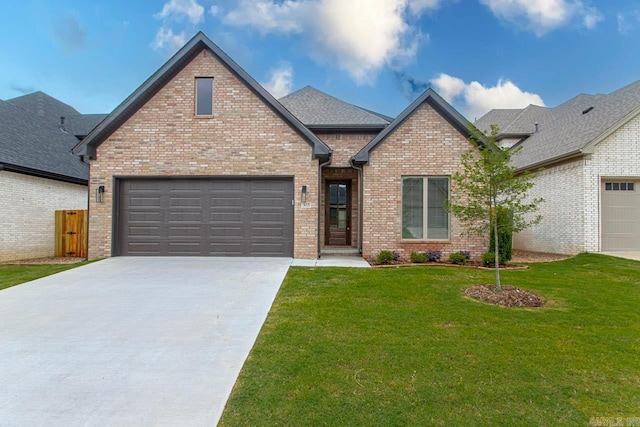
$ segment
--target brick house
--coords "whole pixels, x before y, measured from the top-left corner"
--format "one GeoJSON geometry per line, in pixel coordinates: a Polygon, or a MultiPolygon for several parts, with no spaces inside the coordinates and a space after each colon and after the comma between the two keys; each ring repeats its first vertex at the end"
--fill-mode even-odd
{"type": "Polygon", "coordinates": [[[88,165],[71,153],[72,148],[106,115],[82,115],[72,107],[42,92],[34,93],[0,102],[0,201],[0,222],[2,229],[0,236],[0,262],[54,256],[54,240],[55,210],[87,209],[87,191],[88,165]]]}
{"type": "Polygon", "coordinates": [[[461,237],[461,226],[444,210],[444,200],[461,196],[449,192],[449,176],[460,168],[460,153],[474,149],[467,139],[467,121],[432,90],[428,90],[395,119],[359,108],[309,87],[277,100],[203,34],[199,33],[98,125],[73,151],[90,160],[89,258],[125,255],[203,255],[316,257],[329,253],[359,253],[371,260],[382,249],[398,251],[406,259],[412,250],[441,250],[446,257],[451,251],[468,250],[478,257],[486,246],[481,239],[461,237]]]}
{"type": "Polygon", "coordinates": [[[543,222],[514,236],[514,248],[525,250],[567,254],[608,251],[640,251],[640,80],[609,94],[579,95],[554,108],[546,108],[532,105],[524,109],[506,110],[492,110],[476,122],[477,127],[483,130],[496,123],[500,129],[499,139],[502,145],[511,147],[522,146],[520,153],[513,157],[514,165],[520,170],[535,170],[544,168],[537,178],[531,196],[545,198],[542,208],[543,222]]]}

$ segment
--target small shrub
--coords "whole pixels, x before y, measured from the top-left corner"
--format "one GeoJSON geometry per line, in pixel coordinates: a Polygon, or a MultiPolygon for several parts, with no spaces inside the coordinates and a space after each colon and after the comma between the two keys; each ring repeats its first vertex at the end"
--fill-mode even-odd
{"type": "Polygon", "coordinates": [[[412,263],[426,263],[427,261],[427,256],[424,254],[413,251],[410,255],[410,259],[412,263]]]}
{"type": "Polygon", "coordinates": [[[495,265],[495,253],[493,252],[487,252],[482,255],[482,266],[487,267],[494,267],[495,265]]]}
{"type": "Polygon", "coordinates": [[[394,261],[396,260],[394,252],[387,250],[383,250],[378,253],[377,258],[377,262],[380,264],[389,264],[394,261]]]}
{"type": "Polygon", "coordinates": [[[430,262],[439,262],[442,256],[442,252],[440,251],[427,251],[425,255],[426,255],[427,260],[430,262]]]}
{"type": "MultiPolygon", "coordinates": [[[[495,267],[495,253],[493,252],[487,252],[482,255],[482,265],[486,267],[495,267]]],[[[499,254],[499,263],[502,265],[506,264],[507,260],[505,259],[504,254],[499,254]]]]}
{"type": "Polygon", "coordinates": [[[463,255],[466,259],[466,261],[470,261],[471,259],[471,255],[470,251],[460,251],[457,253],[463,255]]]}
{"type": "Polygon", "coordinates": [[[449,262],[456,265],[465,265],[467,262],[467,258],[464,254],[460,253],[451,253],[448,259],[448,263],[449,262]]]}
{"type": "Polygon", "coordinates": [[[400,257],[400,253],[397,251],[393,251],[393,259],[394,261],[398,261],[400,257]]]}
{"type": "MultiPolygon", "coordinates": [[[[504,229],[508,227],[512,221],[511,214],[507,208],[498,208],[497,217],[499,226],[498,236],[500,263],[502,264],[512,259],[513,251],[513,237],[511,231],[505,231],[504,229]]],[[[490,238],[489,251],[493,251],[495,247],[495,236],[493,230],[490,233],[490,238]]]]}

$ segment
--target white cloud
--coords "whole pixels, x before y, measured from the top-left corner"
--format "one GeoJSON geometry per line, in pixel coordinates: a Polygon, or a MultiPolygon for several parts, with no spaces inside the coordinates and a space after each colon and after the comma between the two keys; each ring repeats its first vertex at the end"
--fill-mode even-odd
{"type": "Polygon", "coordinates": [[[583,24],[587,29],[593,29],[597,26],[598,22],[605,20],[603,16],[596,8],[590,7],[584,9],[583,24]]]}
{"type": "Polygon", "coordinates": [[[176,51],[184,45],[186,41],[186,37],[184,31],[178,34],[174,34],[173,30],[165,27],[161,27],[157,33],[155,38],[151,45],[154,50],[161,50],[166,49],[172,52],[176,51]]]}
{"type": "Polygon", "coordinates": [[[195,0],[170,0],[164,4],[162,11],[153,16],[159,19],[173,18],[179,21],[186,17],[193,24],[198,24],[204,20],[204,8],[195,0]]]}
{"type": "Polygon", "coordinates": [[[212,5],[209,10],[209,12],[211,15],[212,16],[216,16],[220,13],[222,9],[220,7],[213,5],[212,5]]]}
{"type": "Polygon", "coordinates": [[[482,116],[492,109],[523,108],[531,104],[541,106],[545,105],[541,97],[537,94],[524,91],[508,80],[500,79],[495,86],[487,87],[476,81],[467,84],[462,80],[443,73],[431,81],[433,88],[449,102],[460,105],[460,110],[469,120],[473,121],[482,116]]]}
{"type": "Polygon", "coordinates": [[[439,76],[431,80],[431,84],[438,94],[442,96],[446,100],[450,103],[456,98],[464,91],[466,86],[463,80],[459,78],[450,76],[446,74],[442,73],[439,76]]]}
{"type": "Polygon", "coordinates": [[[618,32],[623,35],[629,34],[640,22],[640,9],[635,11],[627,12],[624,13],[620,12],[617,15],[617,20],[618,32]]]}
{"type": "Polygon", "coordinates": [[[499,18],[517,25],[523,25],[529,30],[540,36],[568,24],[574,17],[581,17],[583,26],[592,30],[603,17],[595,7],[588,7],[580,0],[480,0],[481,3],[489,7],[493,14],[499,18]]]}
{"type": "Polygon", "coordinates": [[[357,83],[371,83],[381,68],[388,65],[392,66],[414,58],[421,41],[428,37],[422,35],[419,30],[408,23],[407,18],[410,13],[416,14],[437,8],[443,0],[286,0],[281,2],[273,0],[240,0],[237,8],[226,15],[225,22],[231,25],[252,27],[264,34],[272,33],[291,34],[302,34],[309,46],[308,50],[310,55],[319,62],[334,64],[339,68],[346,70],[357,83]]]}
{"type": "Polygon", "coordinates": [[[262,83],[263,86],[277,99],[282,97],[290,93],[292,89],[293,71],[292,66],[288,63],[282,63],[278,68],[270,70],[271,77],[269,81],[262,83]]]}
{"type": "Polygon", "coordinates": [[[250,26],[254,27],[264,34],[272,32],[290,33],[292,32],[297,33],[302,32],[303,22],[311,20],[311,16],[316,5],[315,1],[298,1],[286,0],[281,3],[275,3],[270,0],[240,0],[238,8],[230,12],[226,15],[225,22],[232,25],[241,26],[250,26]]]}

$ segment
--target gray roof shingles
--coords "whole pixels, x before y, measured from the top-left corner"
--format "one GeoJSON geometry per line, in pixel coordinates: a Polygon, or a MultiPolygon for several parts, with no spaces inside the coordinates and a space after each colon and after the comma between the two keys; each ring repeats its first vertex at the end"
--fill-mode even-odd
{"type": "MultiPolygon", "coordinates": [[[[5,169],[26,172],[39,176],[44,176],[70,182],[86,183],[88,176],[88,165],[70,151],[79,142],[74,132],[64,132],[60,127],[60,117],[83,117],[77,110],[41,92],[36,92],[28,95],[0,102],[0,163],[5,169]]],[[[83,124],[77,128],[84,130],[97,120],[100,115],[76,120],[83,124]]]]}
{"type": "Polygon", "coordinates": [[[103,119],[107,117],[107,114],[79,114],[77,115],[72,115],[65,117],[65,127],[66,131],[80,138],[82,138],[89,134],[103,119]]]}
{"type": "Polygon", "coordinates": [[[581,94],[554,108],[547,108],[532,106],[519,110],[520,114],[500,123],[506,115],[494,109],[475,123],[481,129],[491,123],[500,124],[502,134],[514,134],[531,135],[520,144],[524,148],[512,159],[516,168],[527,168],[579,154],[589,145],[622,124],[623,120],[633,113],[640,111],[640,80],[607,95],[603,94],[592,95],[581,94]],[[535,132],[534,122],[538,122],[538,132],[535,132]],[[585,111],[593,106],[589,112],[585,111]]]}
{"type": "Polygon", "coordinates": [[[390,123],[392,119],[345,102],[310,86],[307,86],[299,90],[279,99],[280,103],[303,123],[306,127],[355,127],[364,128],[368,127],[382,129],[390,123]]]}

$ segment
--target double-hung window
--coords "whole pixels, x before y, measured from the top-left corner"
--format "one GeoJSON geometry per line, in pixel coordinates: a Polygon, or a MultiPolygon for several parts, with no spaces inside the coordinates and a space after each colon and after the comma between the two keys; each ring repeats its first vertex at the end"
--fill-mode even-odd
{"type": "Polygon", "coordinates": [[[195,112],[196,116],[211,116],[213,113],[213,78],[207,77],[199,77],[195,79],[196,86],[195,99],[195,112]]]}
{"type": "Polygon", "coordinates": [[[449,239],[449,214],[446,208],[446,201],[449,196],[449,177],[403,177],[402,182],[402,239],[449,239]]]}

